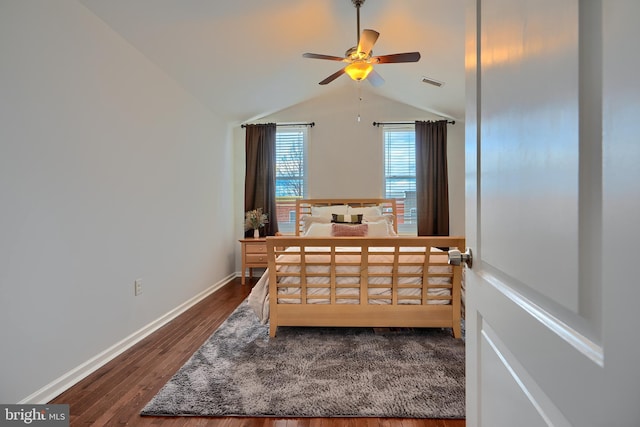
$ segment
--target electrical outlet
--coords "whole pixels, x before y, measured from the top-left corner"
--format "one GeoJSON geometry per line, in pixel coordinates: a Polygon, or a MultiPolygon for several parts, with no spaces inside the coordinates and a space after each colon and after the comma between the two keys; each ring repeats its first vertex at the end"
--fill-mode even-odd
{"type": "Polygon", "coordinates": [[[142,293],[142,281],[141,279],[137,279],[134,283],[134,295],[137,296],[141,295],[142,293]]]}

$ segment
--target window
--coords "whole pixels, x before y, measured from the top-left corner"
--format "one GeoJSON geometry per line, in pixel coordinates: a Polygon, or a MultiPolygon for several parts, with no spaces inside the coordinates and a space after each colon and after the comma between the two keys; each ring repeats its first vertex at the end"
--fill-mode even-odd
{"type": "Polygon", "coordinates": [[[276,196],[277,218],[280,231],[284,233],[295,233],[295,200],[306,196],[306,149],[307,127],[293,127],[285,126],[277,129],[276,134],[276,196]]]}
{"type": "Polygon", "coordinates": [[[387,127],[383,128],[384,150],[384,183],[385,189],[384,193],[386,198],[395,198],[397,202],[397,210],[398,232],[404,234],[417,234],[416,189],[416,166],[415,143],[415,129],[413,125],[400,127],[387,127]]]}

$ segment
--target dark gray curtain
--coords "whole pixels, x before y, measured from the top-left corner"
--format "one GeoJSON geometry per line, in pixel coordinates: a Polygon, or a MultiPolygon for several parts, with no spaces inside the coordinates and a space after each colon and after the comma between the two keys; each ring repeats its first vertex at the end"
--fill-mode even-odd
{"type": "MultiPolygon", "coordinates": [[[[253,209],[262,208],[264,213],[268,214],[269,222],[260,231],[260,236],[273,236],[278,230],[276,204],[276,183],[275,179],[276,145],[276,123],[246,125],[246,164],[245,187],[245,212],[253,209]]],[[[249,230],[244,235],[253,237],[253,230],[249,230]]]]}
{"type": "Polygon", "coordinates": [[[449,235],[449,210],[448,187],[447,154],[447,120],[433,122],[429,121],[416,121],[415,125],[416,139],[416,198],[418,222],[418,236],[444,236],[449,235]]]}

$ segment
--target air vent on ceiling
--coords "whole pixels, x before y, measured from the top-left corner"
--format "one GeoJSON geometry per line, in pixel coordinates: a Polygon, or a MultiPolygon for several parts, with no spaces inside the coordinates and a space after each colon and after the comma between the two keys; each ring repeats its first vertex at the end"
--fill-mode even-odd
{"type": "Polygon", "coordinates": [[[444,85],[444,82],[439,81],[431,78],[425,77],[423,76],[421,81],[424,83],[430,84],[435,86],[440,87],[444,85]]]}

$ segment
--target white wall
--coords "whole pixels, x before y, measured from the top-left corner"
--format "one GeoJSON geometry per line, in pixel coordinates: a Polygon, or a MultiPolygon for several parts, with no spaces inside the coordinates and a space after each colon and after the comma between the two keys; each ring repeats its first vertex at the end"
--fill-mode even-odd
{"type": "Polygon", "coordinates": [[[221,118],[215,116],[76,1],[29,0],[0,2],[0,261],[0,403],[18,402],[234,272],[233,216],[223,207],[233,205],[231,130],[221,118]],[[132,285],[137,278],[143,279],[143,294],[135,298],[132,285]]]}
{"type": "MultiPolygon", "coordinates": [[[[315,122],[315,126],[309,129],[308,166],[308,197],[319,198],[352,198],[383,197],[383,153],[382,128],[373,126],[373,122],[429,120],[438,120],[442,118],[417,108],[382,97],[363,86],[362,91],[362,104],[358,106],[358,92],[354,90],[327,90],[326,94],[260,119],[254,122],[315,122]],[[359,111],[362,120],[357,121],[359,111]]],[[[448,125],[448,160],[450,203],[450,235],[464,235],[464,122],[448,125]]],[[[243,195],[245,166],[244,147],[245,130],[238,127],[234,130],[236,173],[236,194],[243,195]]],[[[236,236],[242,236],[243,199],[239,199],[236,205],[236,236]]],[[[237,262],[238,270],[241,266],[239,256],[237,262]]]]}

